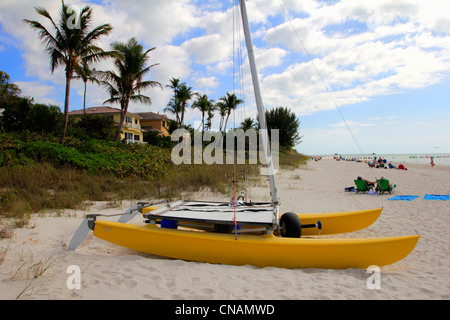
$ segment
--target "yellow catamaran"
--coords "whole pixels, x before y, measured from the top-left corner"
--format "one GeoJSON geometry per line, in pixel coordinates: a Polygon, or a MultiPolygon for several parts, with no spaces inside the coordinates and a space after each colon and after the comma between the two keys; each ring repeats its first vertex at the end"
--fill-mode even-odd
{"type": "Polygon", "coordinates": [[[356,231],[371,225],[381,214],[382,209],[316,214],[297,214],[291,213],[279,214],[279,204],[270,147],[268,141],[264,107],[262,101],[245,3],[241,0],[240,6],[260,125],[263,133],[262,142],[267,162],[271,199],[271,203],[239,203],[234,199],[230,202],[182,201],[155,206],[147,203],[138,203],[131,208],[116,222],[112,222],[97,220],[102,215],[88,215],[74,235],[68,248],[75,249],[83,240],[89,230],[93,230],[94,236],[115,244],[135,250],[176,259],[234,265],[252,265],[260,267],[299,268],[366,268],[372,265],[382,266],[394,263],[404,258],[413,250],[419,239],[419,235],[382,238],[352,239],[330,239],[303,237],[308,236],[331,234],[356,231]],[[146,222],[143,226],[125,223],[138,213],[142,213],[146,222]],[[179,227],[189,227],[183,230],[179,227]]]}

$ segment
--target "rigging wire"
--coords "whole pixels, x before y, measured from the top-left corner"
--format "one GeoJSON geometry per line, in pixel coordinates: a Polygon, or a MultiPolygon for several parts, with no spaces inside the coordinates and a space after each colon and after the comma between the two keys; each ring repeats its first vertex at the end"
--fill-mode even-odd
{"type": "MultiPolygon", "coordinates": [[[[234,33],[237,39],[233,38],[233,47],[237,52],[237,56],[233,60],[233,64],[237,60],[238,70],[238,88],[241,99],[243,105],[241,117],[243,122],[247,117],[246,110],[246,98],[245,91],[244,78],[243,61],[244,63],[242,44],[243,42],[241,37],[242,33],[243,27],[241,23],[240,11],[240,7],[239,0],[234,0],[235,15],[236,19],[236,23],[237,27],[234,33]],[[237,44],[235,49],[235,41],[237,44]]],[[[247,203],[247,190],[246,175],[248,171],[247,163],[244,159],[245,163],[245,167],[243,171],[244,193],[244,199],[247,203]]],[[[251,203],[251,187],[249,186],[250,201],[251,203]]],[[[236,69],[234,66],[233,73],[235,77],[236,69]]],[[[236,124],[234,124],[234,128],[236,129],[236,124]]],[[[237,112],[234,110],[234,114],[237,112]]],[[[250,161],[250,158],[247,160],[250,161]]]]}
{"type": "MultiPolygon", "coordinates": [[[[339,106],[334,97],[330,88],[327,84],[321,73],[318,69],[308,50],[301,39],[300,36],[294,26],[292,21],[286,11],[281,1],[282,0],[277,0],[283,13],[297,37],[299,42],[306,54],[309,60],[316,72],[319,78],[326,90],[335,107],[343,121],[356,145],[359,150],[360,154],[365,154],[362,149],[341,111],[339,106]]],[[[372,167],[368,166],[376,182],[377,177],[372,167]]],[[[384,199],[383,197],[382,202],[384,208],[384,199]]]]}
{"type": "MultiPolygon", "coordinates": [[[[237,203],[236,198],[236,153],[235,155],[234,153],[233,162],[233,197],[234,219],[233,217],[234,226],[235,240],[237,240],[237,233],[236,210],[237,203]]],[[[236,75],[235,68],[235,45],[236,39],[235,41],[236,25],[237,16],[236,12],[237,12],[235,4],[236,0],[233,0],[232,18],[233,20],[233,76],[233,94],[235,94],[235,73],[236,75]]],[[[234,108],[233,113],[233,128],[235,129],[236,128],[236,124],[235,119],[236,108],[234,108]]],[[[234,148],[233,146],[233,152],[235,153],[234,148]]],[[[234,141],[234,136],[233,139],[234,141]]],[[[234,142],[233,145],[234,147],[234,142]]]]}

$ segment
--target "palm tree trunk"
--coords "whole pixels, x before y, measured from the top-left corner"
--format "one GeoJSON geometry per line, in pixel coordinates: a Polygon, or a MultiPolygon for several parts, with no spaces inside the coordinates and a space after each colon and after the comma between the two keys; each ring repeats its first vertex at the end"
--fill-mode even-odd
{"type": "Polygon", "coordinates": [[[71,80],[73,76],[73,70],[69,69],[66,68],[66,83],[65,96],[64,117],[63,126],[62,124],[61,132],[60,143],[64,145],[65,136],[66,134],[68,121],[69,105],[70,90],[71,80]]]}
{"type": "Polygon", "coordinates": [[[122,101],[121,105],[121,109],[120,120],[119,125],[116,131],[116,133],[114,137],[114,141],[118,141],[119,136],[124,123],[125,117],[124,106],[122,101]]]}
{"type": "Polygon", "coordinates": [[[183,128],[184,122],[184,116],[185,108],[185,104],[182,105],[181,115],[180,128],[183,128]]]}
{"type": "Polygon", "coordinates": [[[230,113],[228,113],[225,123],[223,129],[223,133],[225,133],[227,125],[228,120],[230,115],[230,113]]]}
{"type": "Polygon", "coordinates": [[[84,84],[84,95],[83,110],[84,114],[86,114],[86,93],[87,85],[87,81],[85,81],[84,84]]]}
{"type": "Polygon", "coordinates": [[[177,111],[176,116],[177,120],[178,128],[181,128],[181,120],[178,112],[177,111]]]}
{"type": "Polygon", "coordinates": [[[121,116],[119,126],[116,132],[116,134],[114,140],[117,141],[120,135],[121,130],[123,126],[127,112],[130,99],[128,96],[124,101],[121,102],[121,116]]]}
{"type": "Polygon", "coordinates": [[[204,112],[202,112],[202,138],[204,134],[204,126],[205,128],[204,121],[204,112]]]}

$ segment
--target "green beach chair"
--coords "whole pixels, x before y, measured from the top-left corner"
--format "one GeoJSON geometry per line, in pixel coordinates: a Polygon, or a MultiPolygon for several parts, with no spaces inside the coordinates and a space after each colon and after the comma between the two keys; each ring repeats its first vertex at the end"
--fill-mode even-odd
{"type": "Polygon", "coordinates": [[[372,190],[373,187],[371,186],[369,187],[366,182],[365,180],[354,180],[356,187],[356,192],[362,192],[364,193],[369,191],[372,190]]]}
{"type": "Polygon", "coordinates": [[[383,194],[385,192],[389,192],[389,194],[391,194],[393,189],[389,182],[389,180],[385,179],[379,179],[381,180],[377,180],[377,190],[379,194],[383,194]]]}

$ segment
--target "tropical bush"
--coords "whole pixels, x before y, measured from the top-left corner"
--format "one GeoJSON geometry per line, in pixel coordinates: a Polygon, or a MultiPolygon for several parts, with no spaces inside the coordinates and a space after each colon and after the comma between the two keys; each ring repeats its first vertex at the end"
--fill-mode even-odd
{"type": "Polygon", "coordinates": [[[55,137],[49,137],[41,140],[39,136],[31,134],[22,140],[12,134],[5,133],[0,135],[0,166],[5,167],[22,166],[37,163],[48,163],[57,168],[69,168],[82,170],[89,174],[106,174],[121,178],[128,177],[157,178],[163,177],[170,170],[171,164],[169,151],[157,147],[144,145],[128,145],[120,143],[97,140],[90,140],[82,141],[75,138],[67,139],[64,146],[57,142],[55,137]]]}

